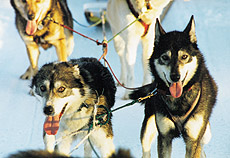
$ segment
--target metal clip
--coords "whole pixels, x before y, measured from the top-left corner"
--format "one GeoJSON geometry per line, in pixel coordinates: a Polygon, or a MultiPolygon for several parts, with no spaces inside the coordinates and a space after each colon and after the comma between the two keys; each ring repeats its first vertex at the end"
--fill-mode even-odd
{"type": "Polygon", "coordinates": [[[159,92],[157,92],[157,88],[156,88],[149,94],[151,95],[155,95],[159,92]]]}

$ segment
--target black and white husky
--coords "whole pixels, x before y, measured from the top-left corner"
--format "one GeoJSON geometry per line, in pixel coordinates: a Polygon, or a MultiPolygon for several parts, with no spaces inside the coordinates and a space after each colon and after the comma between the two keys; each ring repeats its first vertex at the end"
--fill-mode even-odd
{"type": "MultiPolygon", "coordinates": [[[[62,154],[69,155],[72,142],[79,138],[81,139],[85,137],[92,122],[93,113],[95,112],[94,106],[98,104],[97,114],[105,113],[108,110],[114,105],[116,88],[113,78],[108,69],[103,66],[96,58],[79,58],[81,59],[72,60],[68,62],[48,63],[41,68],[33,79],[31,87],[36,95],[40,96],[43,100],[44,112],[47,117],[44,126],[44,138],[45,148],[52,153],[54,151],[55,143],[59,143],[56,146],[57,151],[62,154]],[[56,142],[56,138],[63,138],[60,143],[56,142]],[[78,134],[71,134],[79,130],[78,134]]],[[[93,145],[99,148],[102,157],[109,157],[116,151],[113,142],[113,134],[111,122],[109,121],[108,123],[98,128],[96,127],[94,131],[89,137],[93,145]]],[[[92,150],[88,141],[86,141],[84,148],[85,157],[91,157],[91,152],[92,150]]],[[[104,119],[107,121],[108,117],[104,119]]]]}
{"type": "Polygon", "coordinates": [[[192,15],[189,23],[183,32],[175,31],[166,33],[158,21],[157,20],[155,31],[155,45],[153,53],[149,61],[149,64],[152,74],[156,80],[152,83],[142,87],[131,94],[130,97],[134,99],[145,96],[150,93],[155,91],[156,95],[145,101],[145,116],[142,127],[141,134],[141,140],[143,152],[143,157],[150,157],[151,144],[158,130],[158,156],[161,158],[167,158],[171,157],[172,145],[172,141],[174,138],[182,136],[186,145],[186,158],[196,158],[205,157],[205,154],[202,148],[204,144],[208,143],[211,137],[211,134],[209,120],[212,110],[216,101],[217,87],[206,66],[203,56],[198,48],[195,32],[195,23],[192,15]]]}

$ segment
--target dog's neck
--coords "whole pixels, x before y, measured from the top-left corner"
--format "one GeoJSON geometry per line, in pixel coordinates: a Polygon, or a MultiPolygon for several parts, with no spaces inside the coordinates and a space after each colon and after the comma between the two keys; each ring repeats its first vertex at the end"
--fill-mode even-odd
{"type": "Polygon", "coordinates": [[[152,8],[151,1],[152,0],[129,0],[129,3],[131,3],[134,9],[135,10],[140,14],[141,13],[147,10],[147,9],[151,9],[152,8]]]}
{"type": "MultiPolygon", "coordinates": [[[[167,100],[166,101],[162,95],[161,97],[165,104],[165,108],[170,116],[172,121],[173,121],[175,125],[180,133],[182,132],[184,128],[184,124],[185,124],[189,116],[191,116],[198,103],[200,99],[201,91],[200,87],[199,89],[196,96],[187,112],[185,114],[181,116],[177,116],[173,115],[169,107],[170,107],[170,106],[167,100]]],[[[192,88],[191,86],[190,91],[192,88]]]]}
{"type": "MultiPolygon", "coordinates": [[[[152,8],[150,4],[152,4],[148,1],[150,0],[140,1],[136,1],[126,0],[129,8],[132,14],[137,18],[139,18],[139,15],[141,14],[138,14],[143,12],[143,10],[151,9],[152,8]],[[133,4],[134,1],[134,6],[133,4]]],[[[147,33],[149,28],[149,24],[146,24],[143,20],[139,19],[138,21],[142,24],[145,29],[143,34],[142,37],[144,37],[147,33]]]]}

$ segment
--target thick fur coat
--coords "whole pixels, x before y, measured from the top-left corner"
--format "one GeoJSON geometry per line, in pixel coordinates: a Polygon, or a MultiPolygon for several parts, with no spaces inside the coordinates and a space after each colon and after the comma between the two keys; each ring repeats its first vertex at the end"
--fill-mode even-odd
{"type": "MultiPolygon", "coordinates": [[[[53,153],[55,146],[55,142],[57,151],[65,155],[70,155],[71,144],[77,139],[82,139],[87,135],[90,128],[92,129],[93,121],[95,110],[97,115],[106,114],[113,106],[115,102],[115,95],[116,89],[114,81],[108,69],[101,64],[96,58],[81,58],[79,59],[71,60],[68,62],[56,62],[47,64],[42,67],[35,76],[32,81],[32,85],[31,86],[35,94],[42,99],[44,113],[47,117],[44,124],[44,137],[45,149],[53,153]],[[57,139],[61,139],[61,142],[57,143],[57,139]],[[78,132],[75,134],[71,133],[78,132]]],[[[113,135],[111,119],[111,115],[106,115],[102,118],[100,117],[96,120],[100,125],[96,126],[94,131],[89,137],[93,145],[99,149],[102,157],[109,157],[116,151],[113,142],[113,135]]],[[[85,157],[91,157],[92,150],[88,141],[86,141],[84,149],[85,149],[85,157]]]]}
{"type": "Polygon", "coordinates": [[[73,22],[71,13],[68,8],[66,0],[39,0],[41,1],[33,0],[10,0],[11,4],[15,11],[16,16],[15,19],[15,23],[18,31],[21,37],[25,44],[30,64],[29,68],[26,71],[21,77],[21,79],[30,79],[37,73],[38,69],[38,61],[40,53],[39,46],[46,50],[52,46],[55,47],[59,62],[60,61],[67,61],[67,57],[72,53],[74,45],[73,33],[69,30],[54,23],[50,20],[54,20],[57,22],[68,26],[73,28],[73,22]]]}
{"type": "Polygon", "coordinates": [[[150,157],[151,144],[157,132],[158,134],[158,157],[163,158],[170,157],[172,149],[172,140],[177,137],[183,137],[186,145],[186,158],[197,157],[195,158],[205,157],[205,154],[203,150],[203,145],[208,143],[211,137],[211,135],[209,119],[216,101],[217,91],[217,87],[205,64],[204,58],[197,45],[197,41],[195,33],[195,23],[192,15],[189,23],[183,32],[175,31],[166,33],[158,21],[157,20],[156,27],[155,47],[149,62],[149,66],[155,81],[148,85],[141,87],[129,96],[133,99],[146,96],[154,90],[158,93],[153,97],[144,101],[145,107],[145,117],[142,125],[141,136],[141,140],[143,152],[143,157],[150,157]]]}

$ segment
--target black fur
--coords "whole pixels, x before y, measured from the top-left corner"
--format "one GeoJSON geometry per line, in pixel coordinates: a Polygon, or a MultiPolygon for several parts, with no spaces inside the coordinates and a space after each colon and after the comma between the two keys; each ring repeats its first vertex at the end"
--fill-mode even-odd
{"type": "MultiPolygon", "coordinates": [[[[164,157],[164,153],[162,145],[165,140],[170,141],[175,137],[182,135],[186,142],[188,142],[193,145],[198,142],[197,149],[192,149],[191,153],[186,153],[192,155],[192,157],[199,155],[200,142],[206,129],[206,126],[209,120],[211,113],[216,101],[217,91],[217,87],[207,68],[205,64],[204,58],[199,49],[197,45],[196,39],[191,39],[191,35],[189,31],[191,30],[193,19],[193,15],[187,27],[183,32],[175,31],[170,32],[166,33],[161,26],[158,20],[156,26],[156,36],[155,41],[154,50],[151,57],[149,61],[149,65],[151,72],[155,79],[155,81],[148,85],[144,86],[133,92],[130,96],[131,99],[136,99],[148,95],[154,88],[158,88],[158,93],[153,97],[144,101],[145,105],[145,116],[142,127],[141,135],[141,139],[142,139],[147,128],[147,122],[150,117],[158,113],[170,119],[174,122],[176,128],[177,127],[176,122],[172,118],[172,116],[179,117],[184,116],[190,108],[194,101],[198,95],[199,90],[201,94],[198,102],[196,106],[193,110],[185,120],[183,120],[182,126],[184,126],[189,119],[192,118],[198,114],[203,116],[203,122],[201,130],[199,136],[195,142],[191,141],[187,133],[186,129],[179,130],[178,128],[172,129],[165,135],[162,135],[159,131],[159,125],[157,121],[156,122],[159,134],[158,139],[158,153],[159,157],[164,157]],[[185,50],[191,56],[197,58],[198,62],[198,66],[195,73],[192,78],[183,89],[182,95],[178,98],[174,98],[169,95],[169,88],[166,84],[160,77],[157,72],[156,66],[154,62],[159,59],[162,54],[168,51],[169,49],[172,54],[172,59],[173,57],[177,58],[178,52],[180,50],[185,50]]],[[[172,68],[171,72],[177,73],[177,67],[175,64],[172,68]]],[[[159,60],[159,64],[163,64],[159,60]]],[[[170,149],[170,142],[168,146],[170,149]]],[[[172,65],[175,63],[169,63],[172,65]]]]}
{"type": "MultiPolygon", "coordinates": [[[[94,105],[98,104],[97,113],[98,117],[97,119],[101,128],[93,132],[105,133],[105,137],[96,137],[92,136],[94,141],[93,143],[100,148],[102,153],[108,156],[113,154],[114,150],[113,139],[113,135],[111,119],[111,115],[101,118],[101,114],[105,114],[114,105],[116,89],[114,80],[108,69],[101,64],[96,58],[81,58],[79,59],[74,59],[68,62],[55,62],[44,65],[35,76],[32,81],[31,88],[35,90],[35,94],[40,95],[45,100],[44,105],[44,114],[51,116],[59,116],[59,122],[62,127],[62,125],[66,128],[60,128],[58,132],[60,135],[66,131],[73,131],[82,130],[82,128],[87,128],[87,126],[91,127],[93,121],[93,113],[94,105]],[[109,147],[104,148],[103,143],[104,139],[107,139],[107,144],[109,147]],[[60,99],[61,111],[56,110],[60,99]],[[92,117],[88,117],[90,114],[92,117]]],[[[62,152],[63,144],[66,146],[69,142],[62,141],[61,143],[57,145],[57,151],[62,152]]],[[[47,131],[44,137],[45,142],[49,139],[47,131]]],[[[74,136],[72,141],[75,141],[76,137],[74,136]]],[[[53,146],[49,147],[53,149],[53,146]]],[[[68,154],[69,152],[64,153],[68,154]]]]}
{"type": "Polygon", "coordinates": [[[115,96],[116,88],[115,83],[111,74],[108,69],[101,64],[96,58],[81,58],[79,59],[74,59],[69,62],[73,64],[74,65],[79,65],[80,72],[81,74],[79,75],[83,76],[85,83],[89,85],[92,89],[96,90],[99,95],[104,94],[107,99],[108,105],[109,103],[110,108],[114,105],[115,101],[115,96]]]}
{"type": "MultiPolygon", "coordinates": [[[[82,58],[78,59],[72,59],[72,60],[68,62],[64,62],[57,64],[52,63],[46,64],[42,67],[34,78],[33,78],[31,86],[32,88],[36,83],[40,83],[36,80],[40,79],[45,80],[43,79],[49,80],[54,82],[56,79],[61,80],[68,83],[69,88],[83,88],[83,84],[84,83],[81,83],[80,79],[76,79],[73,74],[74,69],[73,66],[78,65],[80,71],[80,75],[83,79],[86,85],[87,84],[94,91],[100,96],[102,94],[106,97],[109,108],[110,108],[114,105],[115,101],[115,96],[116,88],[115,83],[111,74],[108,69],[101,64],[96,58],[82,58]]],[[[84,93],[83,89],[82,90],[81,92],[83,96],[85,94],[84,93]]]]}
{"type": "MultiPolygon", "coordinates": [[[[151,83],[147,85],[145,85],[141,87],[140,87],[136,90],[135,90],[129,95],[130,99],[131,99],[135,100],[141,97],[145,97],[146,96],[153,91],[156,87],[155,81],[154,83],[151,83]]],[[[147,100],[143,100],[142,103],[146,101],[147,100]]]]}
{"type": "MultiPolygon", "coordinates": [[[[188,89],[194,85],[202,88],[202,93],[206,93],[206,101],[209,106],[209,113],[211,113],[211,110],[215,104],[217,92],[217,87],[208,70],[205,63],[203,56],[198,48],[197,43],[190,43],[188,32],[184,31],[185,32],[173,31],[160,36],[159,41],[155,41],[154,50],[150,59],[149,62],[150,69],[155,79],[156,80],[152,83],[142,87],[130,94],[130,99],[138,99],[139,97],[143,97],[147,95],[156,87],[161,90],[168,92],[168,88],[158,74],[154,64],[154,60],[160,57],[161,53],[166,52],[164,51],[170,50],[173,52],[178,52],[179,49],[184,49],[189,51],[190,55],[197,57],[198,61],[198,67],[194,76],[184,88],[182,97],[176,99],[172,99],[173,102],[181,104],[188,104],[188,98],[190,98],[195,90],[188,91],[188,89]],[[211,97],[207,93],[212,93],[211,97]]],[[[179,109],[182,107],[178,107],[175,111],[178,115],[182,115],[187,109],[186,107],[183,112],[179,109]],[[181,111],[180,114],[178,114],[178,110],[181,111]]],[[[146,100],[147,104],[152,104],[155,99],[151,98],[152,99],[146,100]]],[[[159,98],[155,100],[159,101],[159,98]]],[[[162,102],[161,98],[159,102],[162,102]]],[[[155,105],[159,105],[159,103],[155,105]]]]}

